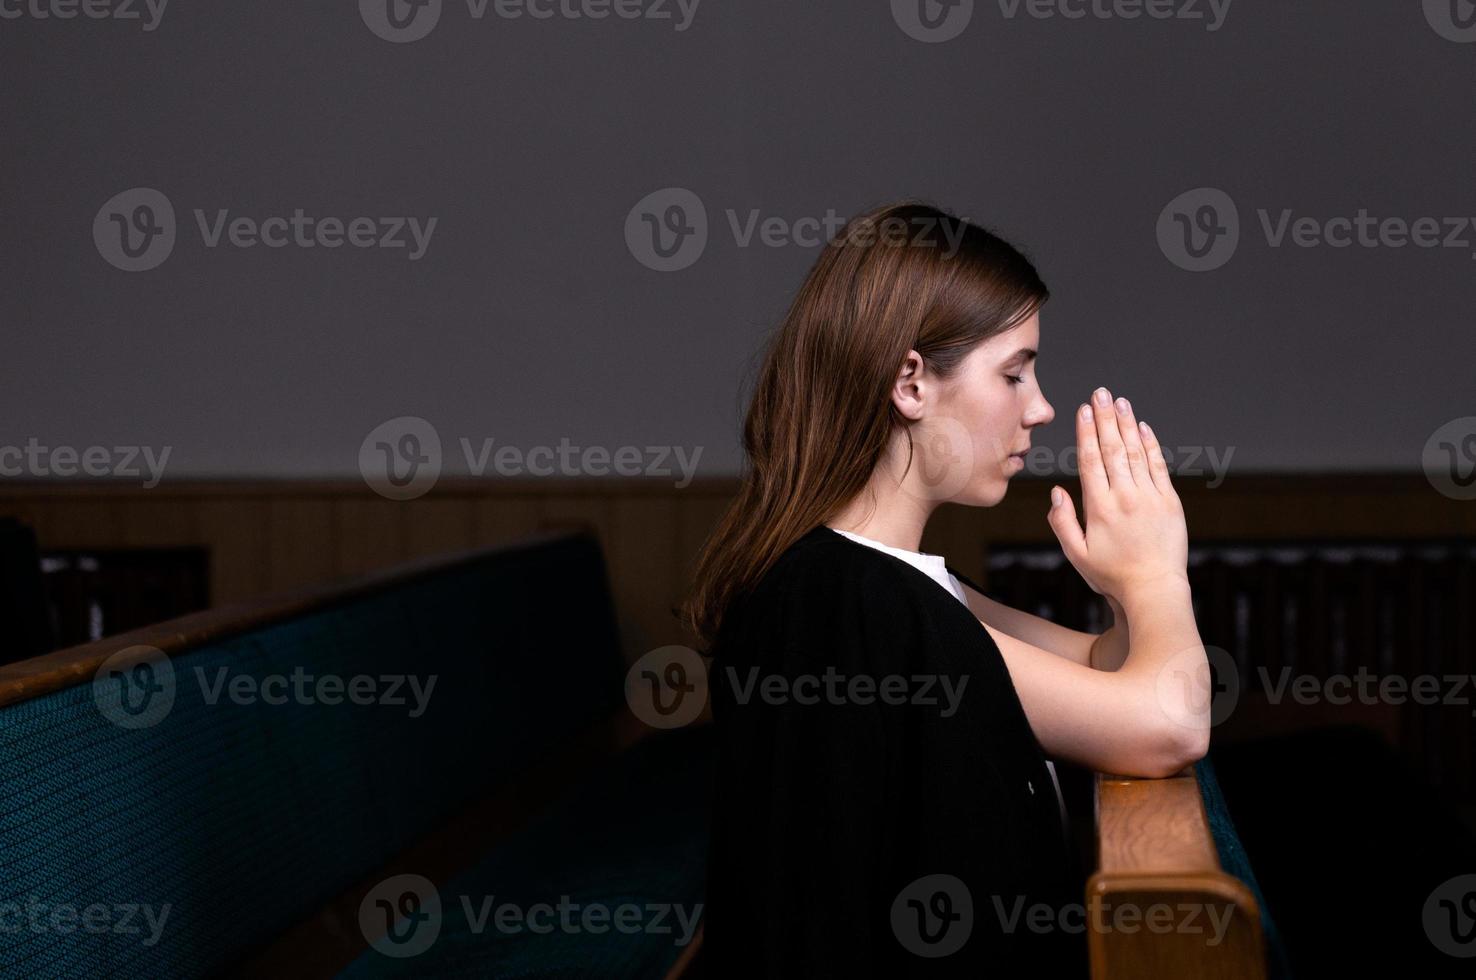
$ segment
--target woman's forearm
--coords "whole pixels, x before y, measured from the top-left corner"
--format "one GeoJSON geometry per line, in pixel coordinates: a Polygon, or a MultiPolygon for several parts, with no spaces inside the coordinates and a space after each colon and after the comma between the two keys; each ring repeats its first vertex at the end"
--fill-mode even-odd
{"type": "Polygon", "coordinates": [[[1117,672],[1120,677],[1130,672],[1150,690],[1158,711],[1169,723],[1166,730],[1175,737],[1168,740],[1186,746],[1191,761],[1202,757],[1207,747],[1209,730],[1210,672],[1195,620],[1188,576],[1167,576],[1124,596],[1122,605],[1134,635],[1130,654],[1117,672]]]}
{"type": "Polygon", "coordinates": [[[1092,644],[1089,659],[1089,666],[1099,670],[1116,671],[1127,658],[1129,650],[1129,624],[1125,610],[1117,600],[1107,596],[1107,600],[1112,616],[1112,623],[1092,644]]]}

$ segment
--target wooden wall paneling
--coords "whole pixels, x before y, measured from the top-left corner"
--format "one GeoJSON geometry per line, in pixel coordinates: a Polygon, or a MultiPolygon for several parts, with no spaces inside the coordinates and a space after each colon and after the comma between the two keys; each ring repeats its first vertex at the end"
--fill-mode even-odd
{"type": "Polygon", "coordinates": [[[518,495],[498,493],[474,497],[472,503],[473,523],[472,532],[475,547],[503,543],[536,530],[538,525],[539,511],[537,499],[531,495],[518,495]]]}
{"type": "Polygon", "coordinates": [[[100,493],[95,499],[72,496],[54,499],[36,515],[44,522],[37,532],[41,549],[103,548],[120,546],[123,541],[123,531],[117,500],[100,493]]]}
{"type": "Polygon", "coordinates": [[[425,497],[406,502],[404,506],[406,518],[406,554],[411,558],[433,554],[461,550],[473,547],[475,542],[473,500],[463,495],[438,497],[433,492],[425,497]]]}
{"type": "Polygon", "coordinates": [[[270,589],[271,547],[269,501],[244,496],[201,499],[197,505],[200,539],[210,550],[210,593],[212,606],[248,599],[262,594],[270,589]]]}
{"type": "MultiPolygon", "coordinates": [[[[666,607],[675,607],[681,602],[694,579],[698,558],[709,536],[731,503],[733,494],[717,491],[686,489],[673,491],[677,531],[675,576],[674,587],[665,603],[666,607]]],[[[673,628],[678,630],[676,642],[692,645],[697,639],[673,619],[673,628]]]]}
{"type": "Polygon", "coordinates": [[[717,523],[729,506],[731,499],[727,494],[701,492],[673,491],[673,498],[677,523],[678,575],[684,584],[691,581],[700,552],[717,523]]]}
{"type": "Polygon", "coordinates": [[[611,547],[611,493],[551,494],[542,498],[538,506],[538,525],[540,529],[557,529],[587,525],[593,529],[607,558],[611,547]]]}
{"type": "Polygon", "coordinates": [[[328,580],[335,575],[334,557],[336,532],[332,499],[325,497],[284,497],[267,499],[269,545],[267,581],[269,590],[275,591],[328,580]]]}
{"type": "Polygon", "coordinates": [[[613,503],[612,545],[607,555],[617,608],[620,614],[623,645],[628,660],[633,661],[656,647],[680,641],[677,625],[668,608],[674,603],[678,582],[678,540],[675,502],[671,497],[651,494],[617,496],[613,503]]]}
{"type": "Polygon", "coordinates": [[[198,498],[155,497],[146,492],[120,500],[117,507],[121,546],[127,547],[180,547],[198,545],[201,539],[198,521],[198,498]]]}
{"type": "Polygon", "coordinates": [[[407,505],[414,501],[396,501],[363,494],[357,494],[351,498],[336,499],[333,504],[335,572],[340,575],[349,575],[384,568],[404,560],[406,556],[406,541],[407,505]]]}

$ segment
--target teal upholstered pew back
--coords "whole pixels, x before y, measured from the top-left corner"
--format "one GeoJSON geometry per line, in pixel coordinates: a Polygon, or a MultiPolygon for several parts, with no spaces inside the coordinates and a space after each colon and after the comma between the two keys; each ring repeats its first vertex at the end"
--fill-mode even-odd
{"type": "Polygon", "coordinates": [[[616,709],[621,700],[622,661],[603,561],[594,538],[576,534],[473,557],[329,598],[314,608],[169,652],[168,658],[0,706],[0,973],[9,976],[182,977],[220,970],[299,920],[465,803],[616,709]]]}

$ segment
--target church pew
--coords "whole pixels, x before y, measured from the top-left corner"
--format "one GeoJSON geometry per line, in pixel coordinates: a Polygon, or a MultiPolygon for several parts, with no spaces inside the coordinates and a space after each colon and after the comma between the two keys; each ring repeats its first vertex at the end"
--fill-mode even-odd
{"type": "Polygon", "coordinates": [[[1093,980],[1194,977],[1245,980],[1284,980],[1288,975],[1280,945],[1220,790],[1212,762],[1208,758],[1172,777],[1163,779],[1128,778],[1098,773],[1095,778],[1097,865],[1086,886],[1088,946],[1093,980]]]}
{"type": "Polygon", "coordinates": [[[205,612],[0,668],[0,914],[41,909],[41,928],[0,929],[0,973],[10,975],[154,977],[217,974],[308,976],[450,973],[434,965],[451,954],[482,976],[534,960],[579,973],[596,963],[614,976],[677,976],[696,950],[659,935],[457,933],[452,922],[459,888],[537,903],[550,888],[591,906],[614,896],[699,907],[703,886],[705,731],[645,735],[627,714],[623,694],[624,669],[605,564],[593,534],[545,534],[511,545],[427,559],[380,573],[205,612]],[[383,957],[361,915],[375,888],[398,874],[422,874],[442,893],[446,936],[410,958],[383,957]],[[417,677],[436,686],[416,705],[330,703],[320,686],[311,702],[231,695],[235,678],[288,677],[300,669],[316,677],[417,677]]]}

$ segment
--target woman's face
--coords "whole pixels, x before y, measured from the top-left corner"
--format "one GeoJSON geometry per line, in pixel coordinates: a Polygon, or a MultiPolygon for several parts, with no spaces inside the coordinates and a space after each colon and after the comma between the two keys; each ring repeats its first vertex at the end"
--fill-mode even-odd
{"type": "Polygon", "coordinates": [[[952,378],[923,385],[925,397],[913,408],[922,416],[913,429],[917,490],[936,503],[955,502],[972,506],[993,506],[1004,497],[1010,477],[1024,469],[1023,454],[1030,449],[1033,429],[1054,419],[1054,409],[1044,397],[1036,375],[1035,355],[1039,348],[1040,319],[1037,312],[1015,327],[980,344],[967,355],[952,378]]]}

